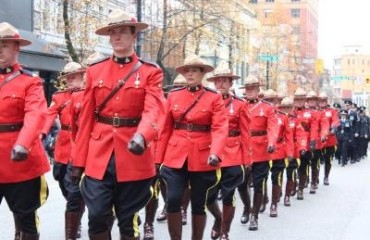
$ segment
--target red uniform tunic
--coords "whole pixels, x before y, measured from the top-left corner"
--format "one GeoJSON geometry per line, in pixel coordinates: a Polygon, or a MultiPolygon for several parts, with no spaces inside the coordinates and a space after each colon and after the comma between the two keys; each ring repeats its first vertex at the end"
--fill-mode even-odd
{"type": "Polygon", "coordinates": [[[267,161],[271,160],[271,154],[268,153],[267,150],[268,145],[276,146],[279,128],[275,112],[275,107],[265,101],[261,100],[253,103],[246,102],[246,109],[247,119],[249,127],[250,141],[250,154],[252,162],[260,162],[267,161]]]}
{"type": "Polygon", "coordinates": [[[70,114],[71,116],[70,121],[71,131],[71,135],[72,145],[75,141],[75,139],[77,134],[78,128],[80,124],[79,119],[79,115],[81,111],[83,99],[84,89],[80,89],[76,90],[72,93],[70,107],[70,114]]]}
{"type": "MultiPolygon", "coordinates": [[[[41,79],[22,72],[20,75],[14,78],[0,88],[0,97],[1,101],[0,108],[0,124],[7,124],[24,123],[20,131],[8,132],[0,132],[0,183],[14,183],[29,180],[40,176],[47,172],[50,168],[48,162],[43,146],[39,137],[43,126],[44,126],[47,107],[42,84],[41,79]],[[28,158],[23,161],[15,161],[11,160],[11,150],[15,144],[21,145],[29,150],[28,158]]],[[[0,73],[0,84],[15,72],[21,70],[19,64],[14,64],[12,72],[5,74],[0,73]]]]}
{"type": "Polygon", "coordinates": [[[328,119],[324,117],[324,112],[321,110],[312,110],[313,114],[314,112],[315,117],[317,120],[318,128],[318,132],[316,142],[316,149],[318,149],[318,150],[323,148],[325,143],[320,141],[322,138],[326,138],[328,136],[329,132],[329,124],[328,119]]]}
{"type": "Polygon", "coordinates": [[[115,162],[118,182],[123,182],[147,179],[155,175],[155,170],[153,156],[150,150],[146,149],[142,155],[136,155],[130,152],[127,147],[128,143],[135,133],[141,134],[144,138],[147,144],[157,136],[158,132],[158,124],[159,116],[164,113],[162,84],[163,76],[162,70],[154,65],[144,62],[137,72],[130,77],[123,86],[107,103],[105,107],[101,112],[101,116],[134,119],[140,118],[139,126],[133,127],[118,127],[96,121],[94,113],[96,109],[117,84],[121,80],[132,70],[139,60],[136,54],[132,54],[132,61],[126,64],[120,64],[115,62],[110,58],[89,67],[86,72],[86,89],[84,93],[83,106],[80,115],[80,124],[76,140],[76,149],[78,149],[72,157],[73,166],[85,168],[85,175],[101,180],[106,172],[107,166],[112,154],[115,153],[115,162]]]}
{"type": "Polygon", "coordinates": [[[300,151],[305,150],[308,148],[307,135],[307,133],[299,122],[299,121],[296,116],[289,114],[287,117],[287,129],[288,129],[286,137],[285,147],[287,155],[291,157],[298,158],[300,157],[300,151]]]}
{"type": "Polygon", "coordinates": [[[234,166],[245,164],[251,164],[243,157],[247,154],[243,154],[243,151],[241,137],[241,132],[248,133],[247,126],[240,124],[240,118],[245,116],[244,109],[245,101],[234,96],[230,96],[226,99],[224,99],[229,125],[229,132],[224,149],[223,155],[223,159],[221,163],[221,167],[225,167],[234,166]]]}
{"type": "Polygon", "coordinates": [[[46,122],[42,131],[45,135],[48,133],[56,118],[58,115],[61,126],[61,128],[58,134],[55,145],[55,154],[54,152],[55,161],[59,163],[66,164],[70,161],[71,147],[71,136],[70,132],[71,126],[70,124],[71,120],[71,111],[70,111],[72,91],[66,90],[64,91],[57,92],[53,94],[52,101],[48,109],[46,122]]]}
{"type": "MultiPolygon", "coordinates": [[[[323,110],[324,114],[323,115],[327,120],[329,124],[329,129],[333,128],[337,128],[339,125],[339,119],[337,110],[333,108],[326,108],[324,109],[323,110]]],[[[336,134],[330,132],[326,141],[324,147],[329,147],[336,146],[337,142],[336,134]]]]}
{"type": "Polygon", "coordinates": [[[224,104],[221,95],[209,89],[202,87],[196,92],[191,92],[185,87],[171,91],[168,96],[167,110],[167,116],[162,136],[161,147],[161,158],[165,166],[178,169],[182,167],[186,160],[189,171],[209,171],[217,169],[207,164],[208,156],[213,153],[223,160],[224,158],[223,152],[228,132],[228,121],[224,104]],[[189,124],[189,130],[192,124],[209,126],[211,131],[190,131],[186,129],[174,129],[175,121],[179,119],[182,115],[201,93],[204,93],[197,104],[187,113],[185,118],[180,122],[183,124],[189,124]]]}
{"type": "Polygon", "coordinates": [[[318,137],[318,122],[314,114],[312,114],[311,110],[307,109],[297,109],[294,114],[296,115],[296,124],[300,125],[296,127],[300,128],[300,130],[304,130],[304,132],[299,131],[301,132],[298,133],[303,135],[298,137],[302,140],[303,142],[305,138],[305,143],[302,142],[302,145],[306,145],[306,149],[304,150],[309,151],[310,149],[310,144],[309,144],[311,140],[315,140],[316,141],[318,137]]]}
{"type": "MultiPolygon", "coordinates": [[[[277,122],[279,129],[276,147],[275,153],[271,154],[271,159],[274,160],[281,160],[286,158],[287,156],[287,152],[286,148],[288,144],[292,144],[293,143],[292,138],[293,133],[292,132],[292,128],[289,128],[288,114],[278,111],[276,111],[277,122]]],[[[292,156],[294,155],[289,155],[292,156]]]]}

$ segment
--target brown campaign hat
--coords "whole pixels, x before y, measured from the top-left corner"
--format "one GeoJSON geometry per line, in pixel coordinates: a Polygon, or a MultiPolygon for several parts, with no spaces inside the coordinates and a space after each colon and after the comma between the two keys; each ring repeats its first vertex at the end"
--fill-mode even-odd
{"type": "Polygon", "coordinates": [[[99,52],[95,52],[91,54],[86,58],[85,63],[88,67],[89,66],[102,60],[105,58],[106,58],[106,56],[99,52]]]}
{"type": "Polygon", "coordinates": [[[0,25],[0,41],[5,40],[9,40],[18,42],[20,46],[26,46],[31,44],[31,41],[21,38],[19,32],[15,27],[10,24],[6,22],[1,22],[0,25]]]}
{"type": "Polygon", "coordinates": [[[190,55],[192,56],[188,56],[184,61],[184,64],[177,67],[175,69],[176,72],[182,74],[184,73],[185,69],[192,67],[197,67],[203,69],[203,72],[206,73],[210,72],[214,70],[214,67],[210,65],[205,63],[205,61],[198,56],[196,55],[190,55]]]}
{"type": "Polygon", "coordinates": [[[307,99],[317,99],[318,97],[316,92],[312,90],[308,92],[306,96],[307,99]]]}
{"type": "Polygon", "coordinates": [[[328,95],[324,92],[321,92],[318,96],[318,98],[324,100],[324,99],[328,99],[328,95]]]}
{"type": "Polygon", "coordinates": [[[280,106],[282,107],[286,107],[293,106],[293,102],[294,103],[292,98],[290,97],[284,97],[281,102],[280,106]]]}
{"type": "Polygon", "coordinates": [[[227,77],[231,79],[232,80],[240,79],[240,77],[236,75],[233,74],[228,65],[226,62],[222,62],[219,66],[217,66],[213,74],[215,74],[211,77],[207,78],[207,81],[213,81],[220,77],[227,77]]]}
{"type": "Polygon", "coordinates": [[[294,97],[295,99],[300,98],[306,98],[306,94],[307,95],[305,90],[301,88],[297,88],[297,89],[294,94],[294,97]]]}
{"type": "Polygon", "coordinates": [[[120,9],[115,9],[108,15],[108,19],[106,25],[96,30],[95,33],[99,35],[109,35],[111,29],[114,28],[122,26],[130,26],[135,27],[136,31],[137,32],[141,31],[147,28],[148,28],[149,25],[145,23],[141,22],[137,22],[136,18],[135,18],[126,12],[120,9]]]}
{"type": "Polygon", "coordinates": [[[75,62],[70,62],[66,64],[61,73],[60,79],[61,78],[65,78],[67,76],[78,73],[82,73],[85,72],[85,68],[82,67],[79,63],[75,62]]]}
{"type": "Polygon", "coordinates": [[[266,99],[273,99],[277,98],[277,94],[273,89],[269,89],[265,91],[264,94],[263,98],[266,99]]]}
{"type": "Polygon", "coordinates": [[[243,89],[244,88],[250,86],[262,86],[265,85],[261,83],[258,78],[252,75],[248,75],[245,81],[243,89]]]}

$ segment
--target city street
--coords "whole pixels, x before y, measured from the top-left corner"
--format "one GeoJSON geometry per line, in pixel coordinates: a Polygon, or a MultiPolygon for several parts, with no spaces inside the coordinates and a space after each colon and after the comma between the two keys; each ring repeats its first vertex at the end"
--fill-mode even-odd
{"type": "MultiPolygon", "coordinates": [[[[362,240],[369,239],[370,229],[368,225],[370,221],[370,189],[368,184],[370,180],[370,160],[364,160],[359,163],[340,167],[337,162],[333,162],[332,175],[330,179],[330,186],[322,185],[323,179],[321,170],[319,189],[316,194],[309,194],[306,188],[305,193],[305,199],[301,201],[292,198],[292,207],[284,207],[281,202],[278,207],[279,218],[269,218],[269,210],[259,216],[259,230],[255,232],[248,231],[248,225],[242,225],[239,220],[242,209],[241,203],[237,195],[237,210],[231,231],[231,239],[286,240],[362,240]]],[[[39,212],[42,240],[64,240],[64,208],[65,202],[59,190],[57,183],[52,179],[51,174],[47,175],[50,191],[49,199],[39,212]]],[[[12,240],[14,232],[13,219],[5,200],[0,207],[0,240],[12,240]]],[[[169,239],[166,223],[159,223],[155,222],[155,233],[156,239],[165,240],[169,239]]],[[[191,218],[189,213],[188,224],[183,229],[183,240],[191,239],[191,218]]],[[[208,221],[203,239],[210,239],[210,231],[214,219],[208,214],[208,221]]],[[[88,239],[87,228],[87,218],[85,213],[83,221],[82,239],[88,239]]],[[[118,229],[116,225],[113,230],[113,239],[119,239],[118,229]]],[[[140,211],[140,217],[144,221],[144,212],[140,211]]]]}

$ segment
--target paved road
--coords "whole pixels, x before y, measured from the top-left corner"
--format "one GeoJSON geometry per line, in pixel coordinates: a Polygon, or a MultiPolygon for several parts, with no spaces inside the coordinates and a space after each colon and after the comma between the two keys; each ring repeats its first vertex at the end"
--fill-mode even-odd
{"type": "MultiPolygon", "coordinates": [[[[316,195],[306,193],[303,201],[292,199],[292,207],[285,207],[279,203],[279,218],[270,218],[267,211],[260,216],[259,223],[259,230],[255,232],[248,231],[248,226],[240,224],[239,219],[242,209],[239,198],[237,202],[237,210],[231,232],[231,239],[286,240],[365,240],[370,239],[370,186],[366,183],[370,183],[370,160],[363,160],[362,162],[344,167],[340,167],[334,162],[329,186],[320,185],[316,195]]],[[[64,212],[65,202],[61,195],[56,182],[52,179],[51,175],[47,174],[50,191],[50,196],[47,202],[39,211],[41,223],[41,240],[64,240],[64,212]]],[[[12,217],[4,200],[0,208],[0,240],[12,240],[14,229],[12,217]]],[[[163,240],[169,239],[166,223],[155,223],[156,239],[163,240]]],[[[209,215],[204,239],[210,239],[209,235],[213,220],[209,215]]],[[[190,224],[183,227],[183,240],[190,240],[190,224]]],[[[82,239],[87,239],[87,220],[86,215],[83,220],[83,234],[82,239]]],[[[118,229],[115,225],[113,232],[113,239],[119,239],[118,229]]],[[[144,220],[144,212],[140,211],[140,215],[144,220]]],[[[322,170],[320,180],[322,184],[322,170]]]]}

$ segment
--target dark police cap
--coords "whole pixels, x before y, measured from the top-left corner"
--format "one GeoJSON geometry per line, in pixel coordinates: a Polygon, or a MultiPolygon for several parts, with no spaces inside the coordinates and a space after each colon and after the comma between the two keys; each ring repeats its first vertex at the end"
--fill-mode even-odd
{"type": "Polygon", "coordinates": [[[353,104],[351,100],[346,100],[345,99],[344,104],[351,105],[353,104]]]}
{"type": "Polygon", "coordinates": [[[365,109],[366,111],[366,107],[364,106],[360,106],[360,108],[359,106],[360,110],[364,111],[365,109]]]}
{"type": "Polygon", "coordinates": [[[348,111],[343,109],[344,110],[342,110],[338,113],[342,115],[347,115],[348,113],[348,111]]]}
{"type": "Polygon", "coordinates": [[[335,108],[341,108],[341,105],[338,103],[334,103],[333,106],[335,108]]]}

